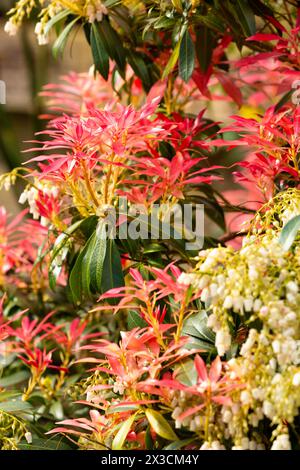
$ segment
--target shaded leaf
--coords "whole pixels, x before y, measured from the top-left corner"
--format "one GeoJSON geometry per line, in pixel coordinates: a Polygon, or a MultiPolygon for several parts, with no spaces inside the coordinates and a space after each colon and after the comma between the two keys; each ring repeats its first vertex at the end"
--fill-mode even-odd
{"type": "Polygon", "coordinates": [[[19,384],[24,381],[27,380],[30,375],[31,374],[27,371],[20,371],[5,377],[1,378],[0,381],[0,387],[7,388],[5,387],[9,387],[13,385],[19,384]]]}
{"type": "Polygon", "coordinates": [[[20,450],[71,450],[71,447],[61,438],[56,438],[44,439],[33,436],[32,444],[29,444],[25,441],[23,441],[17,445],[20,450]]]}

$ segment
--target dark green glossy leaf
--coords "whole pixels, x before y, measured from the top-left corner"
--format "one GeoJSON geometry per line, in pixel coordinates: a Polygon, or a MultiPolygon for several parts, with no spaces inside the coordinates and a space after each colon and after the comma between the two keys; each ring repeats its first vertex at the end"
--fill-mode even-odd
{"type": "Polygon", "coordinates": [[[89,267],[91,284],[91,288],[97,293],[101,293],[102,287],[102,280],[104,267],[104,263],[108,242],[106,235],[106,224],[104,220],[100,219],[97,226],[95,233],[95,240],[93,248],[93,252],[90,258],[90,263],[89,267]]]}
{"type": "Polygon", "coordinates": [[[100,219],[95,231],[92,234],[78,256],[70,275],[69,283],[73,299],[75,303],[79,302],[85,297],[92,297],[92,294],[101,293],[102,285],[102,276],[104,265],[104,260],[106,256],[106,249],[108,242],[106,235],[106,225],[104,220],[100,219]]]}
{"type": "Polygon", "coordinates": [[[107,239],[107,247],[106,254],[103,267],[103,275],[101,285],[101,290],[103,293],[113,288],[120,287],[124,286],[124,278],[122,269],[121,260],[120,254],[115,242],[113,239],[107,239]]]}
{"type": "Polygon", "coordinates": [[[128,51],[128,61],[130,65],[135,73],[141,80],[145,89],[149,90],[152,84],[150,75],[146,64],[145,61],[141,55],[136,53],[132,51],[128,51]]]}
{"type": "Polygon", "coordinates": [[[236,17],[239,22],[246,37],[253,35],[256,31],[255,16],[252,9],[249,5],[249,4],[248,0],[236,0],[235,5],[234,3],[233,7],[236,13],[236,17]]]}
{"type": "Polygon", "coordinates": [[[99,72],[106,81],[108,79],[109,71],[109,58],[105,45],[104,47],[104,42],[99,31],[99,27],[98,23],[94,22],[91,27],[90,36],[90,41],[93,58],[95,66],[95,70],[99,72]]]}
{"type": "Polygon", "coordinates": [[[179,74],[182,79],[186,82],[188,82],[192,75],[194,69],[195,63],[195,48],[192,40],[188,30],[186,30],[184,34],[180,45],[179,58],[179,74]]]}
{"type": "Polygon", "coordinates": [[[111,25],[108,19],[105,16],[102,21],[98,25],[100,35],[106,50],[111,59],[115,61],[119,71],[122,76],[124,77],[126,61],[126,51],[123,46],[123,41],[119,35],[111,25]]]}
{"type": "Polygon", "coordinates": [[[207,72],[208,68],[211,63],[212,55],[214,48],[216,44],[216,37],[208,27],[204,25],[200,25],[197,29],[196,38],[196,43],[195,50],[199,64],[200,68],[201,68],[202,72],[207,72]]]}
{"type": "Polygon", "coordinates": [[[82,226],[87,223],[88,219],[84,219],[76,222],[69,227],[61,234],[57,238],[52,249],[51,258],[48,275],[49,277],[49,284],[51,289],[54,290],[56,285],[57,279],[62,269],[64,261],[68,253],[68,244],[72,235],[82,226]]]}

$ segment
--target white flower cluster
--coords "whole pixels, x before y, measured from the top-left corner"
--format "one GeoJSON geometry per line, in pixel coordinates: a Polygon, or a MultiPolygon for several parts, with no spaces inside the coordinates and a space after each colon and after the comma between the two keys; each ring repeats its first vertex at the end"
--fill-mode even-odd
{"type": "Polygon", "coordinates": [[[87,16],[90,23],[97,21],[101,22],[103,18],[103,15],[107,15],[108,11],[104,4],[99,0],[93,0],[88,4],[87,9],[87,16]]]}
{"type": "Polygon", "coordinates": [[[291,450],[291,446],[288,434],[280,434],[273,443],[271,450],[291,450]]]}
{"type": "Polygon", "coordinates": [[[38,44],[41,45],[45,45],[49,43],[49,38],[47,34],[45,32],[45,26],[41,21],[37,23],[36,22],[35,31],[36,36],[37,34],[38,44]]]}
{"type": "Polygon", "coordinates": [[[226,450],[225,446],[220,443],[220,442],[216,440],[211,442],[209,442],[205,441],[200,448],[200,450],[226,450]]]}
{"type": "MultiPolygon", "coordinates": [[[[231,347],[230,319],[233,312],[245,318],[253,316],[258,317],[265,322],[274,330],[277,326],[283,333],[283,338],[293,337],[299,326],[298,314],[294,310],[300,299],[298,284],[300,272],[291,272],[289,268],[290,257],[282,248],[276,238],[261,237],[259,244],[251,238],[246,240],[241,250],[236,252],[230,247],[220,247],[200,252],[198,256],[201,260],[195,273],[181,275],[179,282],[186,285],[190,284],[196,289],[201,291],[201,300],[211,312],[207,325],[216,332],[216,345],[219,355],[223,355],[231,347]],[[285,300],[280,300],[283,294],[285,300]]],[[[300,260],[300,251],[294,254],[297,265],[300,260]]],[[[283,349],[288,355],[291,350],[286,343],[283,349]]],[[[297,355],[298,345],[293,353],[297,355]]]]}
{"type": "Polygon", "coordinates": [[[4,31],[11,36],[15,36],[17,34],[19,27],[17,23],[12,20],[14,19],[9,19],[6,23],[4,27],[4,31]]]}
{"type": "MultiPolygon", "coordinates": [[[[224,355],[234,342],[237,356],[229,361],[230,367],[236,368],[245,387],[234,394],[232,407],[224,406],[221,413],[221,420],[224,426],[224,437],[234,443],[232,449],[258,449],[263,447],[255,435],[260,422],[266,418],[270,419],[273,432],[270,447],[275,450],[287,450],[291,448],[287,424],[293,424],[300,410],[300,248],[296,243],[290,251],[285,251],[278,240],[278,232],[267,230],[266,234],[248,236],[240,250],[236,251],[229,247],[220,247],[200,252],[198,265],[194,273],[182,275],[179,280],[181,284],[193,286],[196,291],[200,292],[201,300],[209,312],[208,325],[216,334],[215,342],[219,355],[224,355]],[[239,341],[233,328],[237,315],[247,334],[246,341],[238,348],[239,341]]],[[[292,217],[300,213],[300,207],[295,208],[289,205],[287,210],[281,212],[282,223],[286,223],[292,217]]]]}
{"type": "Polygon", "coordinates": [[[59,189],[56,187],[45,186],[39,182],[35,182],[35,186],[30,186],[25,189],[21,195],[19,199],[19,203],[22,204],[28,203],[29,207],[29,211],[32,215],[35,220],[40,220],[41,225],[45,226],[45,227],[49,225],[49,219],[45,217],[40,215],[40,212],[37,205],[37,202],[41,193],[57,198],[59,194],[59,189]]]}

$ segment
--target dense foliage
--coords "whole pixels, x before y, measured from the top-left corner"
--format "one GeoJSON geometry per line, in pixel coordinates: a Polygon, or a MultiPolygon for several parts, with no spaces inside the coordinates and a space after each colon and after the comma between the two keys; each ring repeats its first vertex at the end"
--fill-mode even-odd
{"type": "Polygon", "coordinates": [[[299,408],[300,404],[300,259],[299,234],[300,222],[299,153],[300,13],[294,1],[113,1],[50,1],[18,0],[11,11],[4,30],[14,35],[27,17],[34,17],[39,44],[46,44],[55,33],[54,55],[61,54],[72,31],[82,27],[91,48],[94,65],[87,74],[68,73],[59,83],[45,86],[41,94],[47,102],[47,126],[25,150],[31,154],[24,166],[0,177],[0,185],[8,191],[19,177],[25,184],[19,203],[27,207],[13,220],[3,207],[0,212],[0,284],[1,292],[0,327],[0,448],[5,449],[249,449],[298,449],[300,436],[299,408]],[[195,209],[180,225],[175,215],[188,206],[205,208],[205,229],[202,237],[195,209]],[[219,103],[220,119],[215,123],[209,110],[212,104],[219,103]],[[228,118],[228,109],[237,114],[228,118]]]}

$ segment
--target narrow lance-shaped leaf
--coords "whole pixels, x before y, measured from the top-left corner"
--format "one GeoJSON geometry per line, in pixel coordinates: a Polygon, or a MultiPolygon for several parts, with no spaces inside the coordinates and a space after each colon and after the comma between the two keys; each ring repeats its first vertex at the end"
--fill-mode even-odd
{"type": "Polygon", "coordinates": [[[195,63],[195,47],[188,30],[186,30],[184,34],[180,45],[179,60],[179,74],[182,79],[186,82],[188,82],[192,75],[194,69],[195,63]]]}
{"type": "Polygon", "coordinates": [[[170,73],[174,68],[178,60],[179,56],[180,49],[182,38],[183,33],[184,35],[185,28],[184,30],[181,34],[175,47],[170,57],[162,76],[162,79],[165,79],[170,73]]]}
{"type": "Polygon", "coordinates": [[[87,251],[89,241],[85,246],[79,254],[76,260],[69,277],[69,285],[71,293],[74,303],[79,303],[82,299],[83,294],[82,281],[82,261],[87,251]]]}
{"type": "Polygon", "coordinates": [[[111,59],[115,61],[119,71],[122,77],[124,77],[126,61],[126,52],[122,44],[122,40],[119,35],[111,25],[108,19],[105,16],[102,21],[98,25],[100,35],[107,52],[111,59]]]}
{"type": "Polygon", "coordinates": [[[68,9],[66,9],[61,11],[52,17],[46,24],[44,30],[45,35],[49,34],[50,30],[59,22],[61,21],[69,15],[71,14],[71,11],[68,9]]]}
{"type": "Polygon", "coordinates": [[[79,19],[80,18],[76,18],[68,24],[63,30],[56,40],[53,46],[53,54],[56,59],[60,54],[62,54],[67,42],[69,35],[72,31],[73,27],[79,19]]]}
{"type": "Polygon", "coordinates": [[[236,13],[237,20],[238,20],[242,28],[245,35],[248,36],[255,33],[256,31],[255,16],[252,9],[249,5],[248,0],[236,0],[236,4],[234,6],[236,13]]]}
{"type": "Polygon", "coordinates": [[[103,293],[113,288],[120,287],[124,286],[124,279],[121,262],[121,259],[119,251],[114,240],[109,238],[107,241],[107,245],[106,254],[103,267],[103,272],[106,274],[102,277],[101,286],[101,290],[103,293]]]}
{"type": "Polygon", "coordinates": [[[49,278],[49,284],[51,289],[54,290],[56,285],[57,279],[62,269],[65,260],[68,254],[69,248],[69,243],[71,235],[73,234],[83,225],[92,218],[88,218],[76,222],[66,229],[63,233],[58,236],[56,240],[52,251],[52,255],[50,263],[48,276],[49,278]]]}
{"type": "Polygon", "coordinates": [[[168,422],[161,413],[155,410],[149,409],[148,408],[145,412],[148,421],[152,428],[157,434],[165,439],[170,440],[176,440],[178,439],[175,433],[168,422]]]}
{"type": "Polygon", "coordinates": [[[102,38],[100,33],[98,23],[94,22],[91,27],[90,36],[90,42],[96,71],[99,71],[103,78],[106,80],[108,79],[109,71],[109,57],[102,38]]]}
{"type": "Polygon", "coordinates": [[[90,260],[90,267],[89,265],[90,273],[91,287],[96,293],[101,293],[102,289],[102,285],[103,273],[105,276],[104,267],[104,263],[106,256],[108,244],[107,236],[106,231],[106,224],[104,219],[100,219],[97,226],[95,233],[95,238],[94,251],[93,255],[90,260]]]}
{"type": "Polygon", "coordinates": [[[135,419],[135,414],[131,416],[124,422],[123,422],[114,439],[112,443],[112,450],[121,450],[124,444],[126,438],[128,434],[135,419]]]}
{"type": "Polygon", "coordinates": [[[280,234],[279,238],[279,242],[282,246],[284,251],[288,251],[292,245],[295,239],[300,228],[300,216],[296,216],[287,222],[287,223],[283,228],[280,234]]]}

